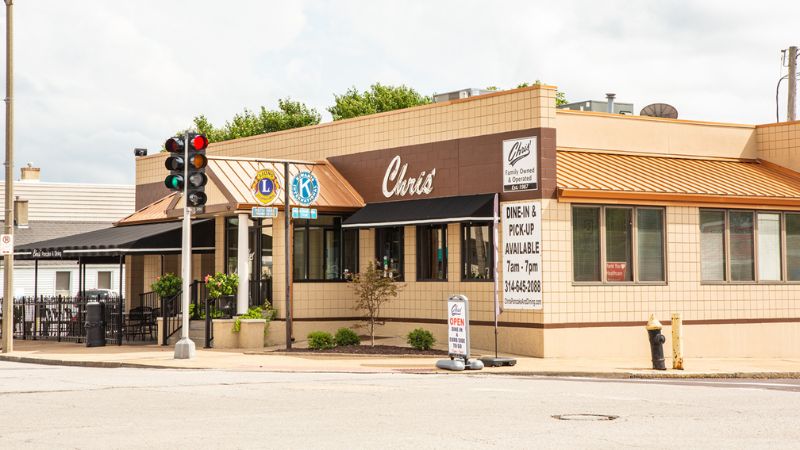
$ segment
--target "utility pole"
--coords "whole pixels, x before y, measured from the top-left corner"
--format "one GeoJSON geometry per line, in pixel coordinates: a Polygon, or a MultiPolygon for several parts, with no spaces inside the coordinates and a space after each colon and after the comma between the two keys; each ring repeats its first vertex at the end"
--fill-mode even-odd
{"type": "MultiPolygon", "coordinates": [[[[13,107],[13,0],[5,0],[7,17],[6,32],[6,99],[5,145],[6,149],[5,168],[5,199],[4,233],[11,235],[13,240],[14,221],[13,198],[13,107]]],[[[13,351],[13,270],[14,259],[12,254],[4,256],[4,279],[2,337],[2,353],[8,353],[13,351]]]]}
{"type": "Polygon", "coordinates": [[[787,121],[797,121],[796,116],[797,70],[797,65],[798,47],[796,46],[789,47],[788,64],[788,94],[787,117],[787,121]]]}

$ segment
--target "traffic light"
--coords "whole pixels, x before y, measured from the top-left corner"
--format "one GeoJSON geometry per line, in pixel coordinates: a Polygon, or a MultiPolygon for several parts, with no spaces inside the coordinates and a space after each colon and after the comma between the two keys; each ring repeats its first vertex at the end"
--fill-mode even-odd
{"type": "Polygon", "coordinates": [[[181,137],[172,137],[167,140],[165,144],[165,148],[171,155],[165,160],[165,166],[171,173],[165,178],[165,184],[168,189],[175,191],[183,191],[184,187],[184,154],[185,150],[184,145],[184,139],[181,137]]]}
{"type": "Polygon", "coordinates": [[[205,192],[205,186],[208,180],[205,171],[207,164],[207,158],[205,154],[206,147],[208,146],[208,140],[205,135],[189,133],[188,145],[188,167],[186,201],[188,206],[193,207],[199,207],[205,205],[207,198],[205,192]]]}
{"type": "Polygon", "coordinates": [[[165,184],[168,189],[181,192],[185,190],[187,207],[199,207],[205,205],[207,197],[204,191],[208,180],[205,171],[207,164],[207,159],[205,151],[209,141],[204,134],[188,133],[186,142],[184,137],[172,137],[166,141],[165,146],[170,155],[165,162],[165,166],[171,173],[165,178],[165,184]]]}

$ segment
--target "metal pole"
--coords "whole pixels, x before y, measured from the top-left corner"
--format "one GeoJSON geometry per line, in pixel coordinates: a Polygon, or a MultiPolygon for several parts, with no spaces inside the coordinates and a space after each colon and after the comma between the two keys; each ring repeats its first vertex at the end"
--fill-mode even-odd
{"type": "Polygon", "coordinates": [[[494,299],[495,304],[494,311],[494,335],[495,357],[498,358],[498,326],[499,304],[498,253],[498,247],[499,202],[499,195],[495,193],[493,205],[493,237],[492,235],[493,257],[494,299]]]}
{"type": "Polygon", "coordinates": [[[182,323],[181,332],[181,339],[176,343],[174,355],[174,359],[192,359],[195,355],[195,344],[189,337],[189,316],[188,312],[189,308],[191,268],[191,220],[188,202],[188,158],[189,134],[187,130],[184,137],[184,179],[183,196],[184,200],[182,238],[182,283],[181,306],[182,323]]]}
{"type": "Polygon", "coordinates": [[[122,345],[125,307],[123,292],[122,274],[123,270],[123,258],[124,258],[121,254],[119,257],[119,302],[118,300],[119,308],[119,315],[118,338],[118,345],[122,345]]]}
{"type": "MultiPolygon", "coordinates": [[[[5,166],[5,200],[4,233],[11,235],[13,240],[14,215],[13,206],[14,191],[13,182],[13,49],[13,0],[5,0],[7,17],[6,28],[6,101],[5,145],[6,149],[5,166]]],[[[13,254],[4,255],[4,292],[2,334],[2,353],[8,353],[13,351],[13,269],[14,261],[13,254]]]]}
{"type": "Polygon", "coordinates": [[[796,46],[789,47],[788,64],[788,94],[787,117],[787,121],[796,121],[796,104],[797,82],[797,63],[798,47],[796,46]]]}
{"type": "Polygon", "coordinates": [[[292,349],[292,322],[291,299],[291,274],[290,241],[291,213],[290,208],[289,191],[290,175],[288,162],[284,162],[284,243],[285,265],[285,295],[286,335],[286,349],[292,349]]]}

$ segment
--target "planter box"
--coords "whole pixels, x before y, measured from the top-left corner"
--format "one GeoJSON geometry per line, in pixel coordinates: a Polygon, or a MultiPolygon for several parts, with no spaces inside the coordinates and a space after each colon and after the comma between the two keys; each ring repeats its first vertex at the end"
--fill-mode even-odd
{"type": "Polygon", "coordinates": [[[239,344],[238,333],[233,332],[234,319],[212,319],[212,323],[214,336],[213,347],[216,349],[226,349],[239,348],[239,344]]]}
{"type": "Polygon", "coordinates": [[[242,319],[240,332],[238,334],[238,340],[239,348],[264,348],[264,335],[266,324],[266,319],[242,319]]]}

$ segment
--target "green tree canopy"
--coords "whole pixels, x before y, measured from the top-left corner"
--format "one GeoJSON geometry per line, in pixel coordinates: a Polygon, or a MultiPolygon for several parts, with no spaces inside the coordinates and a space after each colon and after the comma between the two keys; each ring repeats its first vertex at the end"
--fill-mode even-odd
{"type": "Polygon", "coordinates": [[[380,83],[374,83],[368,91],[359,92],[354,86],[341,95],[334,95],[335,104],[327,109],[332,115],[334,121],[344,119],[394,110],[431,103],[431,98],[420,94],[413,89],[404,85],[396,86],[381,85],[380,83]]]}
{"type": "Polygon", "coordinates": [[[196,116],[193,121],[197,131],[206,135],[210,142],[217,142],[300,127],[318,124],[322,118],[314,108],[309,108],[303,103],[286,98],[278,101],[278,110],[268,110],[262,106],[258,114],[246,108],[243,112],[236,115],[221,128],[214,127],[204,115],[196,116]]]}

